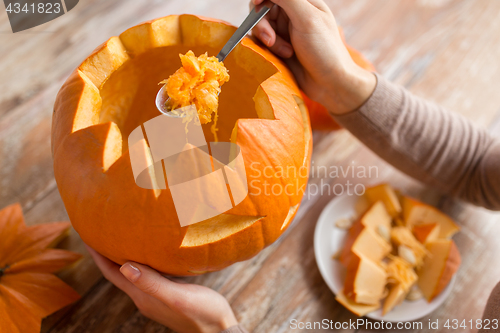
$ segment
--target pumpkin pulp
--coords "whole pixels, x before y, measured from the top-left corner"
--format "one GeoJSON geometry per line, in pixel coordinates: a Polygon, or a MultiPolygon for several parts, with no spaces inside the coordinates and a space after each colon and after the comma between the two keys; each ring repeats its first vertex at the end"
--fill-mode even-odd
{"type": "Polygon", "coordinates": [[[196,106],[201,125],[213,122],[211,128],[211,132],[214,136],[214,140],[217,141],[218,96],[221,91],[221,86],[229,80],[228,70],[225,68],[224,64],[215,57],[208,57],[207,53],[203,54],[198,57],[190,50],[185,55],[179,54],[183,66],[179,69],[166,80],[159,83],[166,84],[166,94],[170,98],[168,107],[174,110],[192,105],[196,106]]]}

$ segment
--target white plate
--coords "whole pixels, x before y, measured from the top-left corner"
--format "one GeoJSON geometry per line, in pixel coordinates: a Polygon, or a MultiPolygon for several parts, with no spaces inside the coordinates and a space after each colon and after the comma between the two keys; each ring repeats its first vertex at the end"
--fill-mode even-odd
{"type": "MultiPolygon", "coordinates": [[[[343,289],[345,274],[345,269],[338,260],[331,259],[342,247],[348,231],[335,227],[336,221],[342,218],[350,218],[356,215],[355,210],[355,204],[359,197],[357,196],[350,196],[346,194],[335,198],[326,206],[320,216],[315,229],[314,242],[314,248],[317,265],[323,278],[329,287],[335,294],[339,292],[343,289]]],[[[443,303],[450,293],[455,281],[454,276],[451,281],[441,294],[436,297],[433,301],[429,303],[423,299],[411,302],[405,300],[401,305],[397,306],[390,312],[383,317],[381,309],[368,314],[365,316],[374,319],[394,322],[401,321],[414,321],[423,317],[431,313],[443,303]]]]}

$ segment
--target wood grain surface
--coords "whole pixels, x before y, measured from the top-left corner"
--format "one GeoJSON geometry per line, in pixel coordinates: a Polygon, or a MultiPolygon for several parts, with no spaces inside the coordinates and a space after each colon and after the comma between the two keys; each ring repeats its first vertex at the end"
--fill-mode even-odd
{"type": "MultiPolygon", "coordinates": [[[[29,225],[68,218],[53,177],[50,138],[52,108],[58,90],[70,73],[97,46],[109,38],[140,22],[171,14],[189,13],[222,19],[237,25],[245,18],[249,8],[246,0],[81,0],[75,9],[50,23],[12,35],[5,10],[0,10],[0,208],[15,202],[22,203],[29,225]]],[[[500,0],[327,0],[329,5],[345,32],[347,41],[365,53],[380,73],[417,94],[464,115],[478,125],[488,127],[495,136],[500,130],[500,0]]],[[[344,321],[356,318],[335,301],[334,296],[322,279],[315,262],[313,250],[313,233],[318,216],[334,194],[320,196],[307,193],[293,224],[278,241],[250,260],[236,264],[222,271],[185,279],[190,282],[202,284],[219,291],[229,300],[241,324],[251,332],[291,332],[289,320],[318,321],[325,319],[344,321]]],[[[441,308],[421,320],[480,319],[491,288],[500,280],[499,254],[500,215],[443,196],[400,173],[369,151],[346,131],[314,134],[314,166],[377,166],[379,176],[366,179],[310,177],[310,185],[359,183],[367,185],[387,181],[405,192],[437,205],[455,218],[463,228],[455,238],[463,260],[453,292],[441,308]]],[[[84,260],[59,275],[83,296],[81,300],[44,320],[42,329],[43,333],[104,332],[170,332],[170,330],[141,316],[130,299],[123,293],[104,279],[84,248],[79,236],[74,231],[60,246],[84,254],[84,260]]]]}

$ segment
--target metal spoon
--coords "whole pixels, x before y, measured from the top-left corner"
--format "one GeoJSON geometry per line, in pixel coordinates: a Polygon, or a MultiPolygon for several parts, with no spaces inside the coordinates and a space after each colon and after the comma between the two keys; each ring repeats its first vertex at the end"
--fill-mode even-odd
{"type": "MultiPolygon", "coordinates": [[[[219,61],[223,62],[228,55],[255,26],[271,9],[275,5],[271,1],[267,0],[253,9],[241,25],[231,37],[216,57],[219,61]]],[[[165,91],[166,85],[164,85],[157,94],[156,99],[156,105],[159,111],[165,115],[181,119],[182,115],[171,113],[168,106],[170,103],[170,99],[165,91]]]]}

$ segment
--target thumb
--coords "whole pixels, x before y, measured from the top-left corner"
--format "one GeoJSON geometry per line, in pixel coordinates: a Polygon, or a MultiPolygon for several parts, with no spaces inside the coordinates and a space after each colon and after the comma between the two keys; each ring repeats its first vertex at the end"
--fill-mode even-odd
{"type": "Polygon", "coordinates": [[[120,268],[120,272],[141,291],[147,294],[163,301],[167,301],[170,299],[174,299],[177,297],[182,297],[183,293],[181,292],[178,284],[169,280],[170,279],[165,278],[158,272],[147,266],[131,262],[128,262],[120,268]]]}

